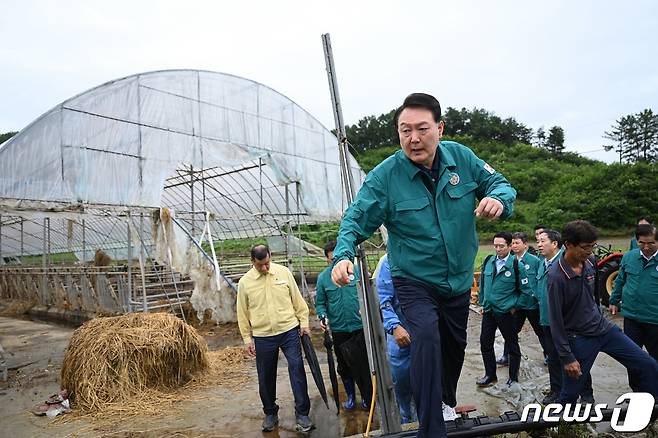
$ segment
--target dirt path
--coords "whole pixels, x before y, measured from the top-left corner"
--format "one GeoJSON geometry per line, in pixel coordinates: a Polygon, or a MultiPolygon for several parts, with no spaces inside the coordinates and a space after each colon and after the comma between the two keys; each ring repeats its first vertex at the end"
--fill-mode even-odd
{"type": "MultiPolygon", "coordinates": [[[[262,415],[254,364],[250,364],[249,381],[239,387],[222,387],[208,388],[196,394],[195,400],[182,402],[162,417],[135,417],[126,422],[118,422],[102,426],[79,420],[63,424],[52,424],[46,417],[36,417],[27,411],[31,406],[42,401],[59,389],[59,374],[64,352],[73,329],[68,327],[32,321],[0,317],[0,341],[8,354],[8,362],[11,369],[8,382],[0,382],[0,428],[3,436],[14,438],[41,436],[58,437],[65,436],[152,437],[170,436],[203,437],[294,437],[301,436],[294,432],[294,405],[286,371],[285,359],[280,358],[278,380],[281,425],[278,432],[263,435],[260,431],[262,415]]],[[[508,410],[515,410],[541,396],[541,390],[547,386],[548,378],[538,343],[531,329],[524,329],[521,335],[523,357],[519,391],[510,392],[504,383],[507,379],[507,368],[498,368],[499,384],[486,390],[477,389],[474,381],[484,373],[478,344],[480,316],[471,311],[469,319],[469,345],[466,352],[466,359],[458,390],[459,404],[476,404],[479,414],[496,415],[508,410]]],[[[309,374],[309,390],[312,400],[311,416],[318,428],[310,435],[317,437],[347,436],[363,432],[367,420],[366,413],[361,411],[337,417],[334,410],[327,410],[320,398],[309,374]]],[[[596,402],[613,405],[618,396],[628,391],[625,369],[605,355],[600,355],[592,372],[596,402]]],[[[201,329],[212,350],[241,343],[235,324],[201,329]]],[[[326,356],[318,345],[318,354],[326,375],[326,356]]],[[[502,341],[499,336],[496,340],[497,353],[502,351],[502,341]]]]}

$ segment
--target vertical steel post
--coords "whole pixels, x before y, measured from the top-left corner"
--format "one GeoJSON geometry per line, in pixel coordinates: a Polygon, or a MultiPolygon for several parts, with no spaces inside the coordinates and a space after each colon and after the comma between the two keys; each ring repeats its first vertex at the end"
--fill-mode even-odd
{"type": "Polygon", "coordinates": [[[132,284],[132,262],[133,258],[132,249],[132,236],[130,222],[130,212],[128,212],[127,231],[127,273],[128,277],[127,282],[128,295],[127,304],[127,311],[132,312],[133,289],[132,284]]]}
{"type": "Polygon", "coordinates": [[[47,228],[46,223],[48,219],[44,217],[42,227],[43,234],[42,239],[42,267],[41,290],[41,304],[45,305],[48,303],[47,298],[47,228]]]}
{"type": "Polygon", "coordinates": [[[191,217],[191,232],[194,237],[196,235],[195,230],[195,215],[196,217],[195,211],[194,188],[194,169],[192,165],[190,165],[190,189],[191,197],[190,201],[192,214],[191,217]]]}
{"type": "Polygon", "coordinates": [[[289,192],[289,185],[290,184],[286,183],[285,188],[285,193],[286,215],[286,230],[285,247],[286,255],[288,262],[288,268],[292,270],[293,261],[292,263],[293,258],[290,253],[291,233],[292,231],[290,221],[290,215],[289,192]]]}
{"type": "Polygon", "coordinates": [[[52,263],[51,244],[51,235],[50,218],[46,218],[47,230],[47,267],[49,268],[52,263]]]}
{"type": "Polygon", "coordinates": [[[23,257],[24,253],[24,220],[21,216],[20,225],[20,254],[21,258],[23,257]]]}
{"type": "Polygon", "coordinates": [[[87,260],[86,239],[86,226],[85,219],[82,219],[82,248],[83,262],[83,266],[86,266],[87,260]]]}
{"type": "Polygon", "coordinates": [[[2,215],[0,215],[0,267],[3,263],[2,246],[2,215]]]}
{"type": "MultiPolygon", "coordinates": [[[[377,392],[381,427],[384,434],[393,433],[401,431],[399,411],[394,394],[391,374],[386,352],[386,340],[379,309],[379,301],[371,286],[365,253],[361,244],[357,248],[357,256],[360,275],[360,299],[363,305],[362,316],[371,372],[376,376],[377,392]]],[[[331,45],[329,34],[323,34],[322,38],[332,104],[338,137],[341,174],[344,183],[348,204],[352,203],[356,194],[356,189],[350,167],[346,136],[331,45]]]]}
{"type": "MultiPolygon", "coordinates": [[[[146,264],[144,246],[144,242],[143,238],[144,234],[144,217],[143,212],[140,212],[140,229],[139,234],[141,243],[140,248],[140,260],[142,260],[142,307],[143,313],[148,313],[148,309],[147,294],[145,280],[145,274],[146,264]]],[[[154,241],[155,236],[153,236],[154,241]]]]}

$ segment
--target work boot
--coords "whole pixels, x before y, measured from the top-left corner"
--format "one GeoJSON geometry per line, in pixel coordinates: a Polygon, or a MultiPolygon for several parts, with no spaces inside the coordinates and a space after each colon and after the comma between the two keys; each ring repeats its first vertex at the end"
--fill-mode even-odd
{"type": "Polygon", "coordinates": [[[347,399],[342,405],[345,410],[352,410],[356,408],[356,392],[354,380],[350,378],[343,378],[342,381],[346,391],[347,399]]]}
{"type": "Polygon", "coordinates": [[[268,414],[263,421],[262,426],[262,431],[265,432],[270,432],[274,430],[278,424],[279,420],[278,419],[278,415],[276,414],[268,414]]]}
{"type": "Polygon", "coordinates": [[[547,404],[555,403],[558,399],[559,395],[559,391],[551,391],[550,393],[543,398],[541,403],[544,405],[549,405],[547,404]]]}
{"type": "Polygon", "coordinates": [[[497,379],[494,375],[494,377],[486,375],[485,376],[477,380],[476,381],[476,385],[479,387],[488,387],[493,385],[497,383],[497,379]]]}
{"type": "Polygon", "coordinates": [[[593,396],[593,394],[582,394],[581,393],[579,402],[582,404],[586,404],[587,403],[591,404],[595,404],[595,400],[593,396]]]}
{"type": "Polygon", "coordinates": [[[496,364],[499,366],[508,366],[509,364],[509,360],[508,355],[503,354],[501,357],[496,360],[496,364]]]}
{"type": "Polygon", "coordinates": [[[295,430],[301,432],[308,432],[314,428],[314,426],[312,422],[308,416],[306,415],[296,415],[296,421],[295,430]]]}

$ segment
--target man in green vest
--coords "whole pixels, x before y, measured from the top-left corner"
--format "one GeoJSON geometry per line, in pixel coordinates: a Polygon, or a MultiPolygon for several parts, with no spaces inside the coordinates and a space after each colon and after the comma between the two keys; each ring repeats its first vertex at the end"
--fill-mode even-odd
{"type": "Polygon", "coordinates": [[[512,233],[507,232],[499,232],[494,237],[493,244],[496,252],[495,256],[488,256],[483,264],[480,280],[479,303],[482,307],[482,318],[480,340],[480,346],[486,375],[476,381],[477,386],[482,387],[491,386],[497,382],[496,363],[494,348],[495,333],[498,328],[504,338],[509,357],[509,377],[507,384],[511,386],[518,382],[521,354],[518,339],[517,323],[514,314],[520,310],[520,305],[532,296],[532,291],[526,269],[521,267],[518,259],[511,252],[512,233]]]}
{"type": "Polygon", "coordinates": [[[444,129],[439,102],[432,95],[415,93],[408,96],[395,113],[394,123],[400,138],[401,150],[382,162],[368,174],[354,201],[345,212],[338,235],[332,279],[338,285],[347,285],[354,272],[353,262],[357,245],[367,239],[383,223],[389,231],[388,254],[395,292],[408,323],[411,340],[411,385],[419,420],[418,437],[442,438],[448,436],[442,416],[443,402],[452,407],[456,406],[456,389],[464,358],[471,286],[473,281],[473,266],[478,245],[475,217],[497,218],[511,216],[516,192],[505,178],[463,145],[449,141],[441,141],[444,129]]]}
{"type": "Polygon", "coordinates": [[[338,366],[337,370],[342,379],[347,395],[347,399],[343,406],[347,411],[356,408],[356,399],[355,382],[359,389],[362,399],[361,407],[365,409],[369,406],[372,395],[372,384],[368,366],[368,359],[360,311],[360,306],[356,287],[358,275],[345,286],[339,287],[331,281],[331,269],[336,241],[329,241],[323,249],[329,266],[322,271],[318,277],[316,288],[316,312],[323,330],[331,329],[338,366]]]}
{"type": "MultiPolygon", "coordinates": [[[[658,361],[658,249],[656,228],[652,225],[646,224],[641,224],[637,226],[635,237],[639,248],[624,254],[609,302],[611,314],[616,314],[621,308],[621,313],[624,317],[624,333],[641,348],[646,347],[648,354],[658,361]]],[[[634,374],[629,373],[629,386],[635,391],[639,390],[637,379],[634,374]]]]}
{"type": "MultiPolygon", "coordinates": [[[[540,261],[537,257],[530,253],[528,249],[528,235],[522,232],[516,232],[512,234],[512,241],[511,248],[512,252],[517,259],[519,268],[525,269],[529,282],[532,293],[528,295],[522,295],[519,304],[518,310],[514,316],[516,321],[517,333],[521,332],[527,318],[529,322],[540,343],[544,357],[546,357],[546,348],[544,342],[544,334],[539,322],[539,315],[538,302],[536,296],[535,297],[537,284],[536,280],[537,272],[540,261]]],[[[508,352],[506,343],[504,350],[503,356],[495,362],[499,365],[508,365],[508,352]]]]}

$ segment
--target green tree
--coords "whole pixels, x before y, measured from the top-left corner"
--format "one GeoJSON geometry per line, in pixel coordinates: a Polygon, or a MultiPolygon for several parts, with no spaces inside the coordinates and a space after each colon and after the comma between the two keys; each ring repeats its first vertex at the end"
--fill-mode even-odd
{"type": "Polygon", "coordinates": [[[16,134],[18,133],[16,132],[9,132],[1,134],[0,135],[0,144],[1,144],[8,140],[16,134]]]}
{"type": "Polygon", "coordinates": [[[393,123],[393,119],[395,110],[390,111],[379,116],[367,116],[359,120],[356,125],[346,125],[346,134],[349,141],[357,151],[363,151],[377,148],[385,146],[397,145],[399,142],[398,135],[393,123]]]}
{"type": "Polygon", "coordinates": [[[565,140],[563,128],[558,126],[554,126],[550,128],[548,138],[546,144],[547,149],[554,155],[561,155],[564,149],[564,140],[565,140]]]}
{"type": "Polygon", "coordinates": [[[611,140],[614,144],[604,145],[605,150],[615,150],[619,155],[620,164],[623,160],[629,163],[638,162],[654,162],[658,157],[658,115],[654,114],[651,109],[646,109],[639,113],[623,116],[615,122],[610,131],[604,132],[604,138],[611,140]]]}
{"type": "Polygon", "coordinates": [[[540,126],[537,130],[535,134],[535,146],[539,148],[545,148],[546,146],[547,140],[545,131],[543,126],[540,126]]]}

